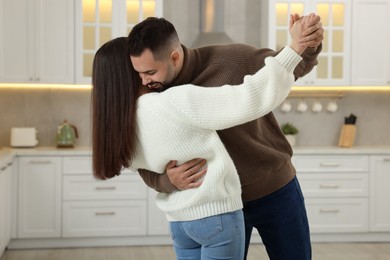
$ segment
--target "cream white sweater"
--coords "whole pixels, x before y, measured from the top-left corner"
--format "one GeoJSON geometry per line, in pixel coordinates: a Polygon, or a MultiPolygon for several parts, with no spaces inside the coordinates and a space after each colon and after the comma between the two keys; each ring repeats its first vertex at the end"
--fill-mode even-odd
{"type": "Polygon", "coordinates": [[[201,186],[198,188],[174,192],[169,194],[161,193],[157,195],[156,202],[159,208],[165,212],[169,221],[188,221],[237,210],[242,208],[240,181],[233,162],[227,152],[216,131],[251,121],[268,113],[277,106],[287,97],[294,79],[292,72],[302,58],[289,47],[285,47],[283,51],[275,57],[270,57],[265,60],[265,67],[253,75],[245,77],[242,85],[210,88],[197,87],[192,85],[185,85],[171,88],[161,93],[151,93],[141,96],[138,101],[137,115],[139,144],[137,150],[137,155],[132,164],[133,169],[146,169],[156,172],[163,173],[167,163],[171,160],[177,160],[181,164],[193,158],[206,158],[208,169],[201,186]]]}

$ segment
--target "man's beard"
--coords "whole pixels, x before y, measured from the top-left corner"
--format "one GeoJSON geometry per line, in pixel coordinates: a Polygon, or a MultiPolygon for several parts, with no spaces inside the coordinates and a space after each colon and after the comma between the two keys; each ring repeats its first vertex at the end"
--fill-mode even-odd
{"type": "Polygon", "coordinates": [[[168,89],[169,87],[169,86],[161,82],[153,82],[148,84],[149,89],[153,92],[159,92],[159,93],[164,91],[168,89]],[[150,88],[149,85],[159,85],[159,87],[154,87],[150,88]]]}

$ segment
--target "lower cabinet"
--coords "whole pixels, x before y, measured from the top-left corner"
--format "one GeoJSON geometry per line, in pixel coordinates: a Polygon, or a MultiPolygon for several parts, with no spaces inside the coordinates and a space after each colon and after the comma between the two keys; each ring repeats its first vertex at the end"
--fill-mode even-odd
{"type": "Polygon", "coordinates": [[[169,224],[165,215],[163,211],[160,210],[157,206],[155,202],[156,194],[158,193],[154,190],[150,189],[148,189],[148,235],[168,235],[170,234],[169,229],[169,224]]]}
{"type": "Polygon", "coordinates": [[[61,163],[62,165],[61,157],[35,157],[18,157],[18,216],[18,238],[55,238],[61,236],[61,191],[62,179],[61,163]]]}
{"type": "Polygon", "coordinates": [[[319,199],[309,198],[305,200],[305,201],[310,227],[310,231],[313,233],[335,233],[364,232],[368,231],[368,199],[354,198],[335,198],[327,199],[323,198],[319,199]]]}
{"type": "Polygon", "coordinates": [[[370,203],[370,231],[383,232],[390,232],[390,205],[389,201],[390,197],[390,155],[386,156],[371,156],[371,165],[370,186],[371,190],[370,203]]]}
{"type": "Polygon", "coordinates": [[[147,190],[146,186],[138,175],[126,170],[121,173],[121,175],[108,180],[101,181],[94,178],[92,171],[92,162],[90,156],[72,156],[67,157],[63,157],[63,200],[62,204],[63,210],[62,228],[63,232],[62,236],[67,238],[78,237],[99,237],[122,236],[138,236],[147,234],[147,190]]]}
{"type": "Polygon", "coordinates": [[[12,160],[5,159],[0,161],[0,258],[5,250],[11,238],[11,184],[12,160]]]}
{"type": "Polygon", "coordinates": [[[147,218],[145,201],[135,200],[109,201],[65,201],[63,204],[63,237],[71,238],[72,237],[96,237],[119,236],[125,236],[146,235],[146,222],[147,218]]]}
{"type": "MultiPolygon", "coordinates": [[[[16,219],[12,233],[14,240],[28,241],[30,239],[40,239],[37,245],[43,248],[45,242],[54,240],[60,243],[64,241],[99,241],[103,239],[127,243],[166,244],[169,239],[169,225],[164,213],[155,204],[156,192],[145,185],[138,174],[125,169],[120,175],[108,180],[101,181],[94,178],[92,172],[92,159],[90,155],[60,156],[25,156],[17,155],[15,162],[17,175],[14,196],[15,207],[11,211],[11,178],[10,167],[0,167],[0,255],[11,239],[11,220],[16,219]],[[11,217],[10,212],[17,215],[11,217]]],[[[387,201],[390,197],[390,155],[352,154],[339,154],[335,155],[316,153],[312,154],[295,154],[292,159],[304,195],[311,233],[329,239],[344,236],[341,240],[356,239],[362,241],[390,241],[390,205],[387,201]]]]}
{"type": "Polygon", "coordinates": [[[352,156],[316,155],[298,155],[293,158],[297,172],[297,175],[304,195],[311,233],[338,233],[367,232],[369,229],[369,169],[369,156],[361,155],[352,156]]]}

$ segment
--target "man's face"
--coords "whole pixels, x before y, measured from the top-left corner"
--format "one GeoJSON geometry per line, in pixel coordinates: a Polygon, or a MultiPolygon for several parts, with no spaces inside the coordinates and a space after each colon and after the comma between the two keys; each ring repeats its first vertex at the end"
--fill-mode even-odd
{"type": "Polygon", "coordinates": [[[148,86],[150,90],[159,92],[164,91],[167,87],[173,80],[175,76],[174,66],[167,57],[167,61],[155,60],[152,52],[147,48],[139,57],[131,56],[131,61],[135,69],[139,74],[142,80],[142,84],[148,86]]]}

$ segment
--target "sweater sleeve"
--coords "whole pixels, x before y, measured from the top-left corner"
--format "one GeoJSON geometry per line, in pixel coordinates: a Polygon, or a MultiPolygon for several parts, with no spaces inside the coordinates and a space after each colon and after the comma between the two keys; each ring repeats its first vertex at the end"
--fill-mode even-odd
{"type": "Polygon", "coordinates": [[[189,85],[185,85],[173,88],[163,93],[163,96],[170,100],[169,104],[173,106],[183,115],[182,119],[193,126],[212,130],[220,130],[254,120],[270,112],[282,102],[287,97],[294,79],[292,72],[296,66],[302,59],[296,52],[289,47],[285,47],[277,56],[266,58],[264,67],[253,75],[245,76],[243,83],[235,86],[225,85],[221,87],[200,88],[189,85]]]}
{"type": "Polygon", "coordinates": [[[310,72],[318,63],[318,62],[317,58],[322,49],[322,45],[321,43],[318,47],[314,48],[307,48],[302,55],[302,60],[297,66],[294,71],[294,75],[296,80],[304,76],[310,72]]]}

